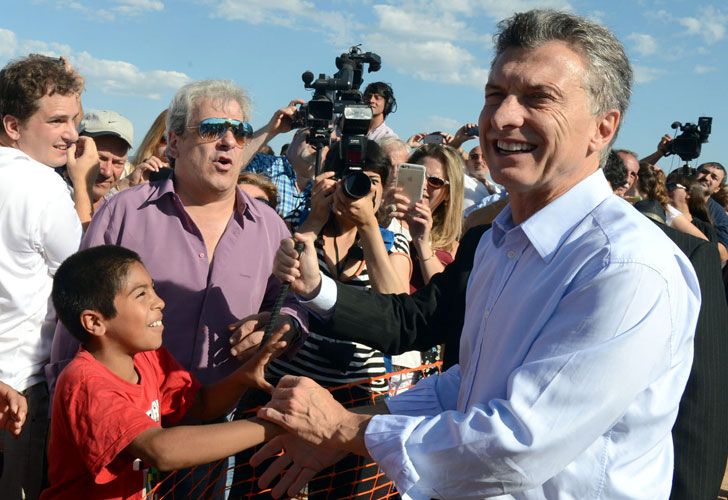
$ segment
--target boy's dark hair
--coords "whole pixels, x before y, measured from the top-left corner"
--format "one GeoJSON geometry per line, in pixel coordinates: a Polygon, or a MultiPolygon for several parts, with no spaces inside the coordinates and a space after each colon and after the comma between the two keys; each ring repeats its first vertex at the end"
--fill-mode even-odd
{"type": "Polygon", "coordinates": [[[80,251],[67,258],[59,267],[54,278],[52,290],[52,301],[59,319],[74,337],[84,345],[90,338],[90,334],[81,326],[80,315],[84,310],[95,310],[107,318],[113,318],[117,312],[114,306],[114,298],[124,286],[130,265],[141,260],[138,254],[121,246],[104,245],[80,251]]]}
{"type": "Polygon", "coordinates": [[[6,115],[12,115],[23,123],[33,115],[38,109],[38,101],[46,95],[60,94],[64,96],[80,93],[83,87],[82,81],[78,74],[68,68],[60,58],[53,58],[36,54],[32,54],[27,57],[15,60],[6,65],[0,72],[0,119],[6,115]]]}

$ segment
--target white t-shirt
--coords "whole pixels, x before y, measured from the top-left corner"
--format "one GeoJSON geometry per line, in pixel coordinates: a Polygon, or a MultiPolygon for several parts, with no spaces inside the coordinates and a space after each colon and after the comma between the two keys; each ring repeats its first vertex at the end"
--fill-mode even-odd
{"type": "Polygon", "coordinates": [[[672,227],[673,222],[676,217],[683,215],[682,212],[677,209],[672,205],[668,204],[665,211],[666,215],[666,224],[670,227],[672,227]]]}
{"type": "Polygon", "coordinates": [[[21,391],[44,380],[43,369],[49,358],[55,323],[55,314],[50,298],[53,275],[63,260],[78,249],[82,233],[81,225],[65,182],[53,169],[34,160],[16,148],[0,147],[0,380],[21,391]]]}

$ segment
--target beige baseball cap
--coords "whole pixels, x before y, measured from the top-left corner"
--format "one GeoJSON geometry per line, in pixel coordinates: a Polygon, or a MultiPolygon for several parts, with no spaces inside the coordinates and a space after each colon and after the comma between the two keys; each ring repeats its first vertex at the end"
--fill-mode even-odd
{"type": "Polygon", "coordinates": [[[86,135],[92,137],[107,135],[113,135],[123,139],[132,149],[133,131],[133,124],[126,118],[114,111],[106,110],[89,110],[84,116],[79,128],[79,134],[86,135]]]}

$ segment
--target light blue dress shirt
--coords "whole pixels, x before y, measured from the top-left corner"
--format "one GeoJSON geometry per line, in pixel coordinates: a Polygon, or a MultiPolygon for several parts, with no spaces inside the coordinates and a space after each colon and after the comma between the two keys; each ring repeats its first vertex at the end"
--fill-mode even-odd
{"type": "Polygon", "coordinates": [[[611,191],[600,169],[519,225],[514,226],[508,205],[480,241],[468,285],[465,316],[460,348],[460,364],[439,376],[428,378],[387,403],[392,414],[373,417],[364,439],[371,455],[395,482],[403,498],[463,498],[576,499],[669,498],[673,463],[671,431],[692,362],[694,332],[700,301],[699,286],[690,262],[656,226],[611,191]]]}

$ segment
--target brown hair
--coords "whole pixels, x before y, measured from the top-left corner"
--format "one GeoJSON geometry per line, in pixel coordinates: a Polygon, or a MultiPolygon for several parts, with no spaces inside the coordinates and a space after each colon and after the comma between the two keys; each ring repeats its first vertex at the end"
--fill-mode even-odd
{"type": "Polygon", "coordinates": [[[670,203],[670,199],[667,193],[666,187],[665,176],[663,172],[654,169],[653,165],[647,162],[640,162],[637,176],[638,188],[640,192],[644,194],[647,199],[658,201],[664,209],[670,203]]]}
{"type": "Polygon", "coordinates": [[[15,60],[6,65],[0,72],[0,118],[10,115],[16,118],[22,123],[31,117],[39,108],[38,102],[43,96],[58,94],[65,96],[75,94],[80,94],[83,88],[83,79],[68,66],[64,62],[62,58],[57,59],[36,54],[32,54],[27,57],[15,60]]]}
{"type": "Polygon", "coordinates": [[[277,209],[278,199],[278,193],[277,188],[267,176],[252,172],[241,172],[239,175],[237,184],[248,184],[253,185],[261,189],[266,195],[270,205],[273,209],[277,209]]]}
{"type": "MultiPolygon", "coordinates": [[[[165,138],[165,133],[167,110],[166,108],[158,115],[147,132],[138,148],[132,163],[135,167],[149,158],[154,155],[157,145],[163,136],[165,138]]],[[[168,158],[159,158],[166,162],[168,158]]]]}

